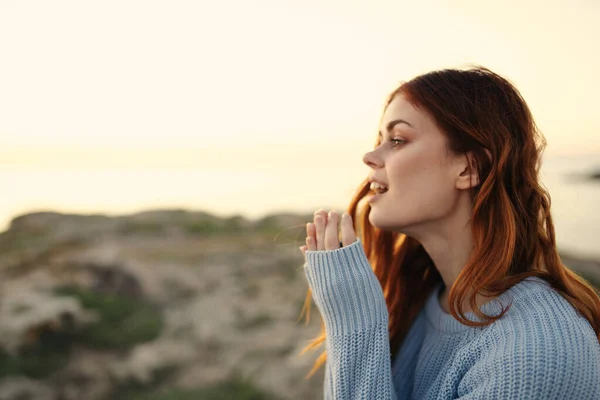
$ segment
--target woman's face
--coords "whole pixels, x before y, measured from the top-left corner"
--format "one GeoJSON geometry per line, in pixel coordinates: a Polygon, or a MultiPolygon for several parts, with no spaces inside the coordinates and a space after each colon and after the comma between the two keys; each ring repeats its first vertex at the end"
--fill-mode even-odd
{"type": "Polygon", "coordinates": [[[435,229],[445,219],[451,216],[456,209],[461,191],[457,186],[457,180],[466,166],[466,159],[463,155],[455,156],[445,150],[446,139],[427,112],[412,106],[402,95],[397,95],[386,109],[380,127],[381,144],[375,149],[365,154],[362,160],[372,169],[371,177],[388,185],[388,191],[371,204],[370,223],[377,228],[404,233],[410,236],[419,236],[423,230],[435,229]]]}

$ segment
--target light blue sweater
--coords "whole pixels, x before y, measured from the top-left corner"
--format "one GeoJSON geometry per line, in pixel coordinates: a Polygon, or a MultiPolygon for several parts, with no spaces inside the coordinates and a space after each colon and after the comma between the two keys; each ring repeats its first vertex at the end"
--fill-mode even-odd
{"type": "MultiPolygon", "coordinates": [[[[487,315],[498,315],[501,310],[497,300],[505,306],[512,300],[512,307],[501,319],[484,328],[467,327],[440,308],[438,297],[443,284],[437,287],[414,322],[395,360],[391,366],[388,327],[388,312],[381,286],[368,261],[361,242],[359,238],[353,244],[335,250],[307,251],[304,269],[315,302],[325,322],[327,359],[325,370],[324,399],[462,399],[528,399],[533,400],[566,399],[583,400],[600,399],[600,344],[590,324],[557,292],[541,279],[534,277],[521,281],[495,300],[480,307],[487,315]]],[[[466,315],[470,320],[481,321],[470,311],[466,315]]]]}

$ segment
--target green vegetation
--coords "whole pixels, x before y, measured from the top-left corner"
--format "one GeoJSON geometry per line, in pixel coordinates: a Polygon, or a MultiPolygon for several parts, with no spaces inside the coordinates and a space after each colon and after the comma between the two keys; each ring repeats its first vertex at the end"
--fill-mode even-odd
{"type": "Polygon", "coordinates": [[[206,400],[278,400],[275,396],[254,386],[250,381],[240,377],[236,377],[205,387],[196,389],[184,390],[172,389],[155,394],[153,393],[140,394],[129,397],[130,400],[195,400],[199,399],[206,400]]]}
{"type": "Polygon", "coordinates": [[[257,221],[256,226],[256,231],[260,233],[271,234],[275,234],[279,233],[282,227],[277,224],[276,216],[267,216],[257,221]]]}
{"type": "Polygon", "coordinates": [[[184,231],[189,234],[196,235],[209,236],[223,234],[232,234],[241,233],[247,231],[244,225],[244,219],[241,215],[236,215],[222,220],[216,219],[195,220],[197,221],[192,220],[183,224],[184,231]]]}
{"type": "Polygon", "coordinates": [[[94,348],[119,349],[130,347],[136,344],[152,340],[158,337],[163,327],[162,313],[145,303],[124,297],[100,293],[77,287],[69,286],[57,289],[57,294],[75,297],[80,301],[83,307],[97,312],[100,317],[99,321],[87,327],[75,337],[76,341],[94,348]]]}
{"type": "Polygon", "coordinates": [[[0,378],[11,375],[24,375],[34,379],[38,379],[46,377],[50,375],[54,372],[66,366],[69,354],[69,349],[72,338],[70,334],[59,332],[55,332],[47,329],[41,331],[37,343],[26,347],[17,355],[12,355],[0,350],[0,378]]]}
{"type": "Polygon", "coordinates": [[[236,231],[240,231],[244,230],[244,220],[243,216],[239,215],[236,215],[225,219],[224,223],[224,227],[226,231],[234,232],[236,231]]]}
{"type": "Polygon", "coordinates": [[[202,236],[219,234],[223,233],[227,233],[220,224],[217,224],[216,222],[208,220],[209,221],[192,221],[184,225],[184,229],[188,234],[197,235],[204,235],[202,236]]]}
{"type": "Polygon", "coordinates": [[[223,218],[204,213],[173,212],[154,218],[148,215],[147,219],[125,220],[120,223],[117,232],[123,235],[139,235],[162,236],[174,231],[178,231],[193,236],[211,237],[220,236],[234,236],[252,234],[265,236],[277,241],[296,241],[304,238],[305,224],[290,226],[284,223],[281,215],[272,215],[266,216],[254,222],[249,221],[241,215],[235,215],[223,218]]]}
{"type": "Polygon", "coordinates": [[[95,348],[120,350],[131,347],[137,344],[155,339],[160,333],[163,327],[162,313],[147,304],[127,298],[99,293],[78,287],[69,286],[56,289],[58,295],[71,296],[77,298],[84,308],[96,311],[100,317],[99,321],[85,328],[79,332],[68,332],[57,330],[49,325],[31,329],[32,343],[21,349],[18,354],[12,355],[0,350],[0,378],[9,375],[23,375],[36,379],[44,378],[64,367],[67,363],[71,347],[75,343],[95,348]]]}
{"type": "MultiPolygon", "coordinates": [[[[162,314],[150,305],[133,299],[100,293],[85,289],[72,286],[66,286],[55,290],[58,295],[75,297],[79,300],[83,307],[97,312],[100,318],[97,322],[77,332],[63,330],[54,326],[50,323],[32,328],[27,334],[28,343],[14,355],[0,349],[0,378],[11,375],[24,375],[34,379],[44,378],[61,369],[67,364],[70,353],[71,347],[75,343],[91,347],[117,350],[131,347],[136,344],[152,340],[158,337],[163,327],[162,314]]],[[[25,312],[25,308],[16,311],[25,312]]]]}
{"type": "Polygon", "coordinates": [[[166,232],[166,225],[162,223],[151,221],[130,221],[121,224],[118,228],[118,233],[126,235],[155,235],[162,234],[166,232]]]}

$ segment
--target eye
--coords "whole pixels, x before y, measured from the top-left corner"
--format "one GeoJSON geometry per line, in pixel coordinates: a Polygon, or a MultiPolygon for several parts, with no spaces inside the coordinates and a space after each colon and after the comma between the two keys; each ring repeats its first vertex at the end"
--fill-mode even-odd
{"type": "Polygon", "coordinates": [[[390,143],[391,143],[391,147],[396,147],[402,144],[405,144],[406,142],[405,140],[399,139],[389,139],[390,143]]]}

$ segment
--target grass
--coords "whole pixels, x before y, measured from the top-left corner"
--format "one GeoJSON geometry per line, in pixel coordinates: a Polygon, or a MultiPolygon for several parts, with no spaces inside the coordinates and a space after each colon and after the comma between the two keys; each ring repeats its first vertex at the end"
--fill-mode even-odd
{"type": "Polygon", "coordinates": [[[240,233],[248,230],[243,225],[244,218],[238,214],[223,220],[217,220],[191,221],[183,225],[184,231],[191,235],[214,236],[214,235],[240,233]]]}
{"type": "Polygon", "coordinates": [[[104,294],[73,286],[59,287],[56,291],[59,295],[75,297],[80,301],[83,307],[97,312],[100,317],[99,321],[84,328],[74,339],[90,347],[105,349],[121,349],[130,347],[139,343],[150,341],[158,337],[163,328],[164,322],[161,313],[148,304],[120,296],[104,294]]]}
{"type": "Polygon", "coordinates": [[[239,377],[235,377],[205,387],[194,389],[185,390],[179,389],[170,389],[157,393],[142,393],[129,397],[129,400],[196,400],[200,399],[205,400],[276,400],[279,398],[272,394],[256,387],[248,380],[239,377]]]}
{"type": "Polygon", "coordinates": [[[40,327],[36,332],[37,337],[35,342],[25,347],[16,355],[12,355],[0,350],[0,377],[11,375],[23,375],[36,379],[45,377],[65,366],[69,357],[71,346],[75,343],[99,349],[124,349],[157,338],[162,330],[164,324],[161,313],[153,309],[150,305],[127,298],[112,295],[108,295],[73,286],[68,286],[56,289],[58,295],[75,297],[79,300],[84,308],[96,311],[100,317],[99,321],[78,332],[70,332],[58,331],[50,327],[40,327]]]}
{"type": "Polygon", "coordinates": [[[24,375],[34,379],[44,378],[61,369],[67,364],[70,353],[71,347],[75,343],[98,349],[121,350],[157,338],[162,330],[164,322],[161,313],[148,304],[119,296],[108,295],[73,286],[67,286],[56,289],[58,295],[75,297],[79,300],[84,308],[96,311],[100,317],[99,321],[76,332],[56,330],[49,325],[40,327],[31,334],[36,335],[34,343],[29,344],[20,350],[18,354],[12,355],[0,349],[0,377],[12,375],[24,375]]]}
{"type": "Polygon", "coordinates": [[[45,378],[66,365],[68,361],[70,346],[72,339],[72,335],[68,333],[52,331],[47,329],[41,332],[37,342],[33,345],[27,346],[17,355],[12,355],[0,350],[0,377],[15,375],[23,375],[35,379],[45,378]]]}
{"type": "Polygon", "coordinates": [[[166,224],[150,221],[129,221],[121,224],[118,228],[117,233],[124,235],[158,235],[166,233],[166,224]]]}

